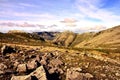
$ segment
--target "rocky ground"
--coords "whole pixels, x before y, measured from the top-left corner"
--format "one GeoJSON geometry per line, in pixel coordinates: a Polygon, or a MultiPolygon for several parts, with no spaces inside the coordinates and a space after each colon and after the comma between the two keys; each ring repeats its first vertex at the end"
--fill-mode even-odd
{"type": "Polygon", "coordinates": [[[64,49],[49,47],[35,46],[37,47],[22,45],[24,46],[19,45],[15,46],[11,45],[5,46],[5,44],[1,47],[0,60],[0,80],[120,80],[120,54],[115,52],[116,56],[112,57],[111,54],[107,54],[101,53],[94,51],[80,51],[74,50],[64,49]]]}

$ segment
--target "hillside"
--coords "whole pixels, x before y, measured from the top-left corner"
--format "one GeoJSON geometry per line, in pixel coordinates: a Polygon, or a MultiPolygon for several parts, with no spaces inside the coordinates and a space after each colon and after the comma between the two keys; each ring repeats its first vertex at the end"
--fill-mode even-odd
{"type": "Polygon", "coordinates": [[[53,43],[57,44],[56,45],[69,47],[73,47],[79,43],[84,42],[82,41],[87,41],[93,37],[95,33],[93,32],[91,32],[79,34],[68,31],[64,31],[66,32],[63,32],[56,36],[56,37],[53,41],[53,43]]]}
{"type": "Polygon", "coordinates": [[[0,80],[52,80],[119,80],[120,78],[120,49],[112,51],[109,49],[105,49],[111,47],[118,48],[119,46],[120,37],[119,26],[113,28],[95,33],[91,32],[79,34],[68,31],[67,31],[60,33],[41,32],[37,33],[23,33],[19,32],[11,33],[0,33],[0,43],[1,41],[0,48],[0,80]],[[101,46],[97,46],[99,44],[104,44],[101,46]],[[97,48],[95,47],[102,47],[101,49],[97,48]],[[110,44],[110,43],[110,42],[114,44],[110,44]],[[109,47],[108,45],[107,43],[109,43],[109,47]],[[96,45],[96,46],[92,46],[92,45],[96,45]],[[53,45],[56,44],[57,46],[53,45]]]}
{"type": "Polygon", "coordinates": [[[46,41],[38,35],[29,33],[0,33],[0,42],[3,43],[13,43],[26,44],[32,44],[32,45],[46,41]]]}
{"type": "Polygon", "coordinates": [[[54,44],[61,46],[69,47],[75,39],[76,38],[76,34],[72,32],[68,31],[64,31],[66,32],[63,32],[59,34],[58,33],[58,37],[57,35],[56,37],[53,41],[54,44]]]}
{"type": "Polygon", "coordinates": [[[87,41],[85,40],[74,47],[80,48],[84,47],[91,48],[100,48],[98,47],[107,48],[120,48],[120,26],[118,26],[105,30],[101,31],[95,34],[94,37],[87,41]]]}

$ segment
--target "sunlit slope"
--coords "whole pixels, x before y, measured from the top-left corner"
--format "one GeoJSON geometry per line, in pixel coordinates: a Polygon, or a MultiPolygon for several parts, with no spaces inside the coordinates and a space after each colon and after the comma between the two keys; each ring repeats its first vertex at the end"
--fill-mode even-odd
{"type": "Polygon", "coordinates": [[[101,48],[99,47],[106,48],[120,48],[120,26],[117,26],[103,31],[101,31],[95,34],[93,38],[89,39],[88,41],[84,40],[85,41],[81,42],[74,47],[81,48],[85,47],[90,48],[101,48]]]}

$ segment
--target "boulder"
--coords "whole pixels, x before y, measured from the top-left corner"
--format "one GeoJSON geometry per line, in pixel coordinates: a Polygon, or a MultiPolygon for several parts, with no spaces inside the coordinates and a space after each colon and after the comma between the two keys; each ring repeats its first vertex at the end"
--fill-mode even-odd
{"type": "Polygon", "coordinates": [[[37,80],[47,80],[46,74],[45,70],[43,66],[38,67],[34,72],[33,72],[29,74],[29,75],[33,76],[37,78],[37,80]]]}
{"type": "Polygon", "coordinates": [[[7,67],[5,64],[1,63],[0,64],[0,70],[4,70],[8,68],[7,67]]]}
{"type": "Polygon", "coordinates": [[[19,64],[18,60],[17,62],[16,60],[13,65],[15,69],[16,68],[17,68],[19,64]]]}
{"type": "Polygon", "coordinates": [[[43,66],[38,67],[35,71],[34,71],[28,75],[22,76],[12,76],[11,80],[47,80],[46,74],[44,69],[43,66]]]}
{"type": "Polygon", "coordinates": [[[22,73],[22,72],[26,72],[27,71],[26,64],[19,64],[17,68],[17,72],[22,73]]]}
{"type": "Polygon", "coordinates": [[[47,61],[43,59],[43,60],[40,61],[40,64],[43,65],[47,65],[47,61]]]}
{"type": "Polygon", "coordinates": [[[1,49],[1,51],[2,55],[6,55],[6,53],[11,53],[16,52],[15,49],[10,46],[3,45],[1,49]]]}
{"type": "Polygon", "coordinates": [[[66,80],[89,80],[93,79],[93,75],[89,73],[84,73],[80,72],[83,70],[79,68],[70,68],[72,69],[67,69],[66,80]]]}
{"type": "Polygon", "coordinates": [[[31,60],[33,61],[28,61],[27,66],[28,70],[36,69],[37,68],[37,64],[36,60],[31,60]]]}
{"type": "Polygon", "coordinates": [[[26,75],[28,76],[12,76],[11,80],[32,80],[30,75],[26,75]]]}

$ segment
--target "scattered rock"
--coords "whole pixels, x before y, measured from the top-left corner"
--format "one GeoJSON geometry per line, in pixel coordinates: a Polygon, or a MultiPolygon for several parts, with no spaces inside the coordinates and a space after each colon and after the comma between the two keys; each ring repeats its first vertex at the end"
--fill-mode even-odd
{"type": "Polygon", "coordinates": [[[47,80],[46,74],[43,66],[39,66],[41,67],[38,67],[35,71],[30,74],[31,76],[35,76],[37,79],[38,80],[47,80]]]}
{"type": "Polygon", "coordinates": [[[7,67],[5,64],[1,63],[0,64],[0,70],[4,70],[8,68],[7,67]]]}
{"type": "Polygon", "coordinates": [[[75,71],[81,72],[83,70],[80,68],[73,68],[74,72],[75,71]]]}
{"type": "Polygon", "coordinates": [[[0,70],[0,75],[3,74],[5,74],[3,73],[5,72],[0,70]]]}
{"type": "Polygon", "coordinates": [[[46,74],[44,69],[43,66],[38,67],[34,72],[33,72],[28,75],[22,76],[12,76],[11,80],[47,80],[46,74]]]}
{"type": "Polygon", "coordinates": [[[19,73],[26,72],[27,71],[26,64],[19,64],[17,68],[17,70],[19,73]]]}
{"type": "Polygon", "coordinates": [[[31,60],[33,61],[28,61],[27,66],[28,70],[36,69],[37,68],[37,64],[36,60],[31,60]]]}
{"type": "Polygon", "coordinates": [[[100,74],[102,77],[106,77],[106,74],[102,74],[104,73],[100,74]]]}
{"type": "Polygon", "coordinates": [[[11,80],[32,80],[30,75],[26,75],[28,76],[12,76],[11,80]]]}
{"type": "Polygon", "coordinates": [[[18,60],[17,62],[16,60],[13,65],[15,69],[16,68],[17,68],[19,64],[18,60]]]}
{"type": "Polygon", "coordinates": [[[52,68],[48,70],[49,74],[51,74],[56,73],[54,72],[58,69],[56,68],[52,68]]]}
{"type": "Polygon", "coordinates": [[[92,75],[89,73],[80,73],[82,72],[79,72],[83,70],[79,68],[70,68],[72,69],[67,69],[66,80],[86,80],[93,79],[93,75],[92,75]]]}
{"type": "Polygon", "coordinates": [[[67,68],[66,80],[83,80],[83,76],[81,76],[81,74],[79,72],[68,69],[67,68]]]}
{"type": "Polygon", "coordinates": [[[63,62],[61,60],[57,59],[52,59],[50,62],[50,64],[56,67],[57,67],[63,64],[63,62]]]}
{"type": "Polygon", "coordinates": [[[42,60],[40,61],[41,65],[47,65],[47,64],[46,60],[42,60]]]}
{"type": "Polygon", "coordinates": [[[1,49],[1,51],[2,55],[6,55],[6,53],[12,53],[16,52],[15,49],[10,46],[3,45],[1,49]]]}
{"type": "Polygon", "coordinates": [[[86,74],[82,75],[89,79],[94,77],[93,76],[93,75],[89,73],[84,73],[86,74]]]}
{"type": "Polygon", "coordinates": [[[119,76],[120,76],[120,73],[117,73],[114,75],[119,76]]]}

